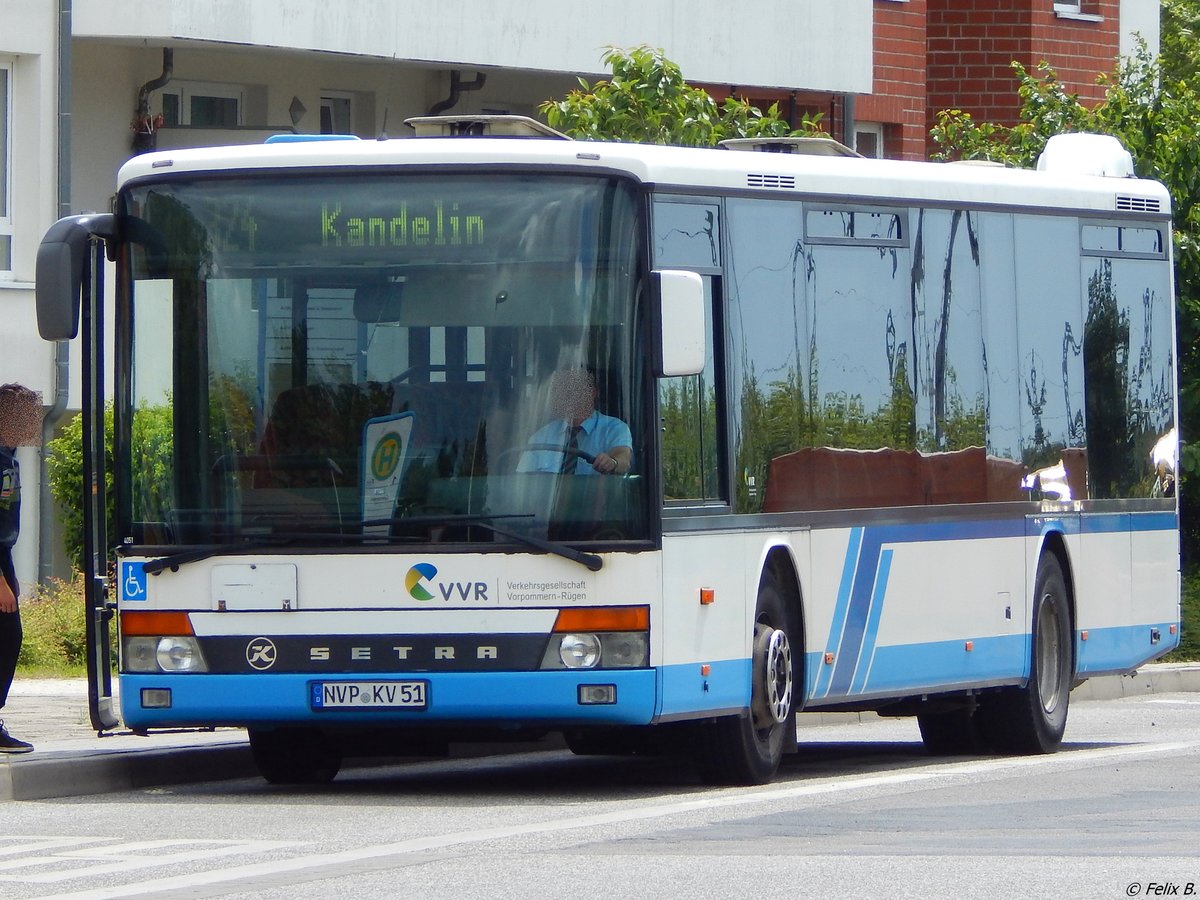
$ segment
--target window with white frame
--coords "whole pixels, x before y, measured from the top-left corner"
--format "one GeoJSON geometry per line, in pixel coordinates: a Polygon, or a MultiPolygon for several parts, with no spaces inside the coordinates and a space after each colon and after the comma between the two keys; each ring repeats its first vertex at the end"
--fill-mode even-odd
{"type": "Polygon", "coordinates": [[[322,91],[320,98],[321,107],[320,112],[320,131],[324,134],[353,134],[353,116],[354,112],[353,103],[353,94],[347,92],[327,91],[322,91]]]}
{"type": "Polygon", "coordinates": [[[854,126],[854,149],[863,156],[873,158],[882,158],[884,154],[884,132],[882,123],[862,122],[856,122],[854,126]]]}
{"type": "Polygon", "coordinates": [[[1055,12],[1078,13],[1083,13],[1081,0],[1055,0],[1053,5],[1055,12]]]}
{"type": "Polygon", "coordinates": [[[163,126],[176,126],[233,128],[243,125],[245,90],[242,86],[197,82],[172,82],[163,89],[161,97],[163,121],[163,126]]]}
{"type": "Polygon", "coordinates": [[[12,237],[13,233],[12,220],[11,176],[12,90],[12,65],[0,58],[0,278],[10,274],[12,270],[12,237]]]}

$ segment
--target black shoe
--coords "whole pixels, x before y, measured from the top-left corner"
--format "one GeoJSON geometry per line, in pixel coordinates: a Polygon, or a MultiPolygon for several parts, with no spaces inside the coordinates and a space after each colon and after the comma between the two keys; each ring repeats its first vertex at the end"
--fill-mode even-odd
{"type": "Polygon", "coordinates": [[[18,739],[9,734],[4,724],[3,720],[0,720],[0,753],[26,753],[31,752],[34,748],[32,744],[18,739]]]}

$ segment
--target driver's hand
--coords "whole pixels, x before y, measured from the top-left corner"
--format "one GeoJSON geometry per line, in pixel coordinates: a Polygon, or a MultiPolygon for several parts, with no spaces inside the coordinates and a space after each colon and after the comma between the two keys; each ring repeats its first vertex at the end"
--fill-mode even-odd
{"type": "Polygon", "coordinates": [[[617,460],[605,453],[601,452],[595,455],[592,466],[599,474],[613,474],[619,472],[619,465],[617,460]]]}

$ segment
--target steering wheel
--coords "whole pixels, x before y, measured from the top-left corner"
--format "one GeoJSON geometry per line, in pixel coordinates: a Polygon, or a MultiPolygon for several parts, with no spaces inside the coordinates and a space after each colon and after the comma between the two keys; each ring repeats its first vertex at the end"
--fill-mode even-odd
{"type": "MultiPolygon", "coordinates": [[[[506,469],[500,463],[512,456],[530,452],[545,451],[567,455],[577,459],[582,459],[589,464],[595,463],[595,455],[578,448],[570,448],[555,444],[533,443],[508,448],[500,452],[496,458],[497,467],[502,471],[506,469]]],[[[543,471],[540,474],[558,474],[543,471]]],[[[534,472],[524,474],[539,474],[534,472]]]]}
{"type": "Polygon", "coordinates": [[[577,447],[573,448],[552,444],[538,444],[528,444],[519,449],[524,452],[545,451],[561,453],[567,455],[577,458],[581,458],[589,464],[594,463],[596,456],[577,447]]]}

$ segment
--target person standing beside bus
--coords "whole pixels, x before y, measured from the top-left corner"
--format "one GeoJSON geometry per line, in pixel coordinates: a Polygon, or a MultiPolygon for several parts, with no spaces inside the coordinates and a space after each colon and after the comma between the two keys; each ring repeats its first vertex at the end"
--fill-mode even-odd
{"type": "MultiPolygon", "coordinates": [[[[4,708],[15,671],[23,636],[18,599],[20,591],[12,554],[20,529],[20,475],[16,449],[20,445],[35,444],[39,441],[42,412],[40,395],[21,384],[0,384],[0,711],[4,708]]],[[[0,753],[25,753],[33,750],[32,744],[14,737],[7,731],[4,721],[0,718],[0,753]]]]}

